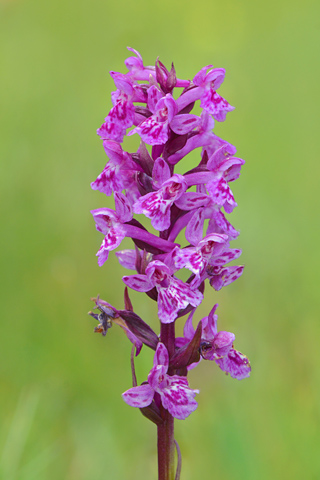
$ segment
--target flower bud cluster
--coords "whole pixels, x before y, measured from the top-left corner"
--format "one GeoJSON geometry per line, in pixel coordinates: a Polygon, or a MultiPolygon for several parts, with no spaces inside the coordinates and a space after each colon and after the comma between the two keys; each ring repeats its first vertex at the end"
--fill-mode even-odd
{"type": "Polygon", "coordinates": [[[178,318],[190,312],[184,328],[184,337],[175,339],[176,352],[170,358],[165,344],[141,318],[134,313],[126,287],[125,292],[125,310],[119,311],[106,302],[96,299],[96,304],[101,313],[92,315],[101,322],[96,330],[105,334],[112,322],[121,319],[120,324],[139,353],[143,343],[155,350],[155,359],[147,383],[131,388],[122,395],[129,405],[144,408],[154,403],[154,398],[176,418],[184,419],[198,406],[194,398],[198,391],[190,389],[186,377],[187,370],[194,367],[201,358],[212,360],[225,372],[238,380],[250,375],[250,364],[245,356],[233,348],[234,334],[217,329],[216,304],[208,315],[199,322],[197,330],[193,329],[192,320],[195,311],[202,301],[206,279],[214,290],[219,290],[240,278],[244,266],[227,266],[241,255],[241,250],[229,246],[239,233],[226,218],[237,205],[229,184],[238,178],[244,161],[235,156],[236,148],[213,133],[214,121],[224,121],[227,113],[235,109],[216,92],[224,80],[225,70],[208,65],[200,70],[191,81],[177,78],[173,64],[170,71],[157,59],[155,66],[144,66],[141,54],[130,48],[135,55],[126,60],[127,73],[110,72],[116,87],[111,96],[113,106],[97,133],[103,139],[103,146],[109,160],[102,172],[92,184],[92,188],[114,198],[116,209],[100,208],[92,211],[97,230],[105,236],[97,254],[100,267],[106,262],[110,251],[118,248],[125,237],[131,237],[135,249],[116,251],[121,266],[137,272],[123,277],[124,284],[135,291],[144,292],[158,304],[158,316],[162,325],[174,323],[178,318]],[[197,147],[201,149],[200,160],[197,166],[183,174],[175,173],[175,166],[197,147]],[[121,145],[125,136],[136,135],[141,138],[137,153],[125,152],[121,145]],[[141,214],[150,220],[152,227],[149,232],[138,219],[141,214]],[[185,283],[176,274],[181,269],[189,270],[189,278],[185,283]],[[201,116],[190,113],[198,100],[202,109],[201,116]],[[185,238],[184,244],[177,243],[177,236],[182,233],[185,238]]]}

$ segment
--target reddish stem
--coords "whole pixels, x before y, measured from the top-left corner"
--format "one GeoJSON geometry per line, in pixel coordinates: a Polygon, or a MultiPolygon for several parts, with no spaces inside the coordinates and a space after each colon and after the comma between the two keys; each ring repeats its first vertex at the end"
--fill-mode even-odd
{"type": "MultiPolygon", "coordinates": [[[[161,405],[160,408],[161,415],[164,421],[163,424],[157,426],[158,438],[158,480],[174,480],[175,476],[174,459],[175,448],[174,437],[174,417],[165,409],[161,405]]],[[[169,324],[161,324],[161,331],[160,335],[161,341],[166,347],[171,358],[175,350],[175,324],[173,322],[169,324]]],[[[174,374],[169,369],[168,374],[174,374]]]]}
{"type": "Polygon", "coordinates": [[[158,431],[158,480],[174,480],[175,476],[174,459],[175,448],[174,437],[174,419],[170,413],[161,406],[160,411],[161,409],[162,417],[165,422],[157,427],[158,431]]]}

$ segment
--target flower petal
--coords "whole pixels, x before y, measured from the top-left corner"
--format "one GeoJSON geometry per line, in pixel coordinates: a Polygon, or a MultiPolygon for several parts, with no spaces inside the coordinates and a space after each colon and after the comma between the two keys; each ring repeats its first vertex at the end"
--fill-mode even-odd
{"type": "Polygon", "coordinates": [[[153,363],[155,367],[157,365],[161,365],[167,367],[168,367],[169,363],[169,357],[167,349],[163,343],[159,342],[155,353],[154,359],[153,363]]]}
{"type": "Polygon", "coordinates": [[[230,284],[240,277],[242,274],[245,266],[232,266],[224,268],[218,267],[207,267],[207,271],[210,277],[210,285],[217,291],[221,289],[221,288],[230,284]]]}
{"type": "Polygon", "coordinates": [[[208,360],[212,360],[220,358],[226,356],[229,352],[235,339],[235,335],[233,333],[224,331],[219,331],[215,337],[214,338],[212,345],[213,349],[212,350],[212,354],[211,358],[207,357],[203,357],[208,360]]]}
{"type": "Polygon", "coordinates": [[[233,260],[237,259],[241,254],[242,253],[241,249],[228,249],[223,252],[217,257],[209,261],[209,264],[217,266],[221,266],[232,261],[233,260]]]}
{"type": "Polygon", "coordinates": [[[118,94],[116,100],[114,96],[115,103],[114,107],[110,111],[106,120],[109,123],[118,124],[119,128],[126,129],[132,126],[134,121],[135,108],[132,102],[124,92],[117,91],[118,94]]]}
{"type": "Polygon", "coordinates": [[[148,103],[147,103],[149,110],[153,113],[155,113],[157,104],[159,101],[163,96],[163,95],[158,88],[154,85],[152,85],[148,90],[148,103]]]}
{"type": "Polygon", "coordinates": [[[217,322],[218,316],[215,312],[219,304],[215,304],[211,310],[208,316],[209,317],[204,317],[202,320],[202,336],[203,340],[208,341],[212,341],[217,333],[217,322]]]}
{"type": "Polygon", "coordinates": [[[137,202],[134,204],[133,209],[135,213],[142,213],[146,216],[151,219],[152,226],[157,230],[160,231],[166,230],[170,225],[170,209],[173,202],[169,199],[163,199],[162,191],[158,190],[157,192],[151,192],[139,198],[137,202]]]}
{"type": "Polygon", "coordinates": [[[205,266],[205,264],[203,260],[203,256],[201,254],[197,249],[192,247],[188,248],[181,249],[177,247],[176,248],[173,253],[173,260],[176,268],[179,269],[185,268],[196,274],[198,274],[202,271],[205,266]]]}
{"type": "Polygon", "coordinates": [[[207,204],[209,199],[207,194],[200,194],[196,192],[186,192],[174,203],[178,206],[177,207],[183,210],[187,210],[188,211],[194,209],[199,208],[207,204]]]}
{"type": "Polygon", "coordinates": [[[129,287],[137,291],[144,292],[146,292],[152,289],[154,285],[147,277],[146,275],[139,274],[135,274],[137,275],[125,276],[122,278],[123,282],[129,287]]]}
{"type": "Polygon", "coordinates": [[[115,164],[120,164],[124,161],[127,161],[128,157],[127,153],[123,151],[121,145],[115,141],[111,140],[104,140],[103,142],[103,146],[106,153],[110,160],[115,164]]]}
{"type": "Polygon", "coordinates": [[[204,208],[198,208],[200,209],[196,210],[190,221],[187,226],[186,229],[185,235],[187,240],[193,245],[197,245],[202,239],[203,232],[203,228],[205,216],[204,215],[205,213],[204,208]]]}
{"type": "Polygon", "coordinates": [[[224,214],[220,211],[213,210],[211,219],[210,219],[207,231],[207,234],[212,233],[225,233],[230,239],[234,239],[238,237],[239,233],[231,224],[226,218],[224,214]]]}
{"type": "Polygon", "coordinates": [[[201,98],[201,107],[209,113],[213,115],[214,119],[218,121],[224,121],[226,117],[226,113],[232,111],[235,107],[232,106],[212,88],[205,91],[201,98]]]}
{"type": "Polygon", "coordinates": [[[206,75],[206,73],[209,68],[213,68],[213,64],[212,66],[211,64],[204,67],[194,76],[193,81],[194,85],[201,86],[205,83],[207,73],[206,75]]]}
{"type": "Polygon", "coordinates": [[[105,248],[105,246],[104,246],[106,242],[104,241],[107,239],[104,239],[101,245],[99,250],[96,255],[97,257],[98,255],[98,264],[100,267],[107,261],[109,253],[109,249],[105,248]]]}
{"type": "Polygon", "coordinates": [[[171,292],[167,292],[167,289],[160,289],[158,292],[158,314],[159,318],[162,323],[172,323],[176,319],[179,308],[177,299],[171,292]]]}
{"type": "Polygon", "coordinates": [[[133,68],[139,68],[143,69],[143,60],[141,54],[136,50],[130,47],[127,47],[128,50],[131,51],[136,54],[138,58],[134,57],[129,57],[125,60],[125,64],[129,71],[130,70],[133,68]]]}
{"type": "Polygon", "coordinates": [[[127,269],[136,270],[136,252],[137,251],[128,249],[126,250],[122,250],[115,253],[117,257],[120,264],[127,269]]]}
{"type": "Polygon", "coordinates": [[[118,123],[111,122],[107,116],[106,122],[97,130],[97,134],[103,139],[109,140],[113,140],[117,142],[121,143],[126,132],[126,130],[123,126],[118,123]]]}
{"type": "Polygon", "coordinates": [[[150,372],[148,376],[148,382],[151,387],[158,393],[160,393],[162,389],[167,387],[167,374],[168,366],[160,365],[154,365],[150,372]]]}
{"type": "Polygon", "coordinates": [[[240,380],[246,378],[250,376],[251,368],[248,358],[243,354],[235,349],[231,349],[227,356],[220,359],[216,359],[215,361],[219,367],[233,378],[240,380]]]}
{"type": "Polygon", "coordinates": [[[207,185],[207,189],[212,199],[216,204],[224,207],[227,213],[231,213],[233,209],[237,204],[234,199],[232,192],[228,184],[225,179],[223,177],[210,181],[207,185]]]}
{"type": "Polygon", "coordinates": [[[213,343],[219,354],[224,355],[226,354],[222,351],[226,348],[228,348],[228,352],[229,351],[236,337],[235,337],[234,333],[228,332],[223,331],[225,330],[220,330],[214,338],[214,339],[213,343]]]}
{"type": "Polygon", "coordinates": [[[234,155],[236,151],[236,147],[229,143],[225,142],[211,153],[207,163],[207,168],[212,171],[218,169],[221,165],[225,163],[225,161],[231,158],[233,158],[232,155],[234,155]]]}
{"type": "Polygon", "coordinates": [[[171,128],[176,134],[181,135],[187,134],[200,124],[201,120],[198,116],[191,114],[182,114],[180,115],[176,115],[170,123],[171,128]]]}
{"type": "Polygon", "coordinates": [[[188,417],[193,411],[195,411],[198,405],[194,398],[197,393],[200,391],[189,388],[187,380],[185,377],[181,377],[177,375],[173,376],[168,376],[169,384],[167,388],[163,389],[161,393],[161,397],[162,405],[169,411],[171,415],[178,419],[184,419],[188,417]]]}
{"type": "Polygon", "coordinates": [[[135,407],[142,408],[150,405],[153,399],[154,395],[154,391],[149,384],[143,384],[145,385],[138,386],[131,388],[122,394],[123,400],[129,405],[135,407]]]}
{"type": "Polygon", "coordinates": [[[91,183],[91,188],[94,190],[98,190],[108,196],[112,195],[112,191],[121,191],[124,187],[121,177],[119,174],[119,166],[114,164],[110,160],[106,165],[104,169],[94,182],[91,183]]]}
{"type": "Polygon", "coordinates": [[[195,310],[195,308],[190,314],[188,317],[184,327],[183,333],[185,338],[189,341],[194,337],[195,331],[192,321],[195,310]]]}
{"type": "Polygon", "coordinates": [[[199,305],[203,299],[203,295],[198,289],[192,290],[189,284],[185,283],[181,280],[171,276],[171,279],[169,287],[165,288],[158,287],[158,314],[162,323],[170,323],[174,321],[177,316],[178,311],[185,308],[190,304],[195,307],[199,305]]]}
{"type": "Polygon", "coordinates": [[[132,208],[130,203],[126,196],[120,192],[115,192],[114,195],[116,212],[119,219],[122,223],[127,222],[131,220],[133,215],[132,212],[132,208]]]}
{"type": "Polygon", "coordinates": [[[170,168],[166,161],[162,158],[158,157],[154,163],[154,164],[152,172],[153,182],[156,187],[159,188],[161,187],[163,183],[167,181],[171,177],[170,168]]]}
{"type": "Polygon", "coordinates": [[[138,133],[142,140],[147,144],[152,145],[156,145],[165,144],[168,139],[168,133],[169,129],[168,125],[168,121],[163,122],[159,122],[155,116],[155,114],[144,121],[140,123],[137,127],[129,132],[128,135],[129,136],[135,133],[138,133]]]}

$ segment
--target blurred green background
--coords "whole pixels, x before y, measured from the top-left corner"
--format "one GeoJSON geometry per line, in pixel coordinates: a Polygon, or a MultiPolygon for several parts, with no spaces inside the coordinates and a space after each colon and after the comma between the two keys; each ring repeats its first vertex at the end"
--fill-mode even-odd
{"type": "MultiPolygon", "coordinates": [[[[215,365],[204,362],[190,374],[191,387],[200,389],[198,410],[186,421],[176,421],[176,436],[183,454],[182,479],[282,480],[320,479],[320,448],[319,255],[319,75],[320,6],[318,1],[293,2],[286,0],[265,2],[228,0],[193,3],[164,1],[154,4],[145,0],[112,2],[61,0],[53,2],[1,0],[0,12],[1,112],[1,227],[0,420],[0,479],[5,480],[91,480],[156,479],[156,443],[154,426],[122,401],[121,393],[131,386],[129,359],[131,346],[120,329],[114,327],[105,338],[93,334],[94,320],[86,315],[91,306],[90,297],[98,294],[118,307],[122,307],[122,270],[112,254],[107,264],[99,269],[95,255],[102,238],[96,231],[89,210],[108,205],[109,199],[89,188],[107,160],[96,131],[111,107],[110,93],[114,88],[108,70],[125,71],[126,45],[140,50],[146,65],[153,64],[157,56],[167,65],[174,61],[179,78],[191,78],[206,64],[227,68],[226,81],[219,91],[236,109],[215,130],[221,137],[233,143],[247,163],[233,189],[238,205],[231,222],[242,231],[234,245],[243,249],[244,276],[234,284],[218,293],[208,288],[206,299],[197,318],[206,315],[213,304],[218,301],[220,328],[236,333],[236,347],[250,358],[253,368],[251,378],[240,382],[225,376],[215,365]]],[[[157,329],[154,304],[145,296],[133,293],[132,297],[137,312],[157,329]]],[[[145,380],[153,355],[145,347],[137,361],[138,381],[145,380]]],[[[137,138],[132,138],[132,150],[137,148],[137,138]]],[[[189,169],[197,158],[190,156],[189,169]]]]}

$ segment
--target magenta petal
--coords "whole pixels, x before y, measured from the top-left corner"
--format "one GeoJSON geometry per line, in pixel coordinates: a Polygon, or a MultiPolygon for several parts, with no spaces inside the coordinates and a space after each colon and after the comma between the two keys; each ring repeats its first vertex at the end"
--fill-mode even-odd
{"type": "Polygon", "coordinates": [[[154,185],[159,188],[161,187],[163,183],[167,181],[171,176],[170,168],[166,161],[162,158],[160,157],[155,160],[153,168],[152,173],[152,174],[154,185]]]}
{"type": "Polygon", "coordinates": [[[121,128],[124,129],[128,128],[132,126],[134,121],[135,108],[131,101],[129,100],[125,94],[121,94],[118,98],[116,103],[109,113],[107,119],[108,122],[116,124],[121,128]]]}
{"type": "Polygon", "coordinates": [[[203,339],[207,341],[212,341],[217,333],[217,321],[218,317],[215,313],[216,310],[219,304],[215,304],[211,310],[208,316],[202,319],[202,329],[203,339]]]}
{"type": "Polygon", "coordinates": [[[126,249],[128,250],[123,250],[116,252],[116,255],[120,264],[125,268],[133,270],[137,269],[136,268],[136,251],[134,250],[126,249]]]}
{"type": "Polygon", "coordinates": [[[212,265],[218,266],[222,266],[236,259],[240,256],[242,252],[241,249],[227,249],[217,257],[208,262],[212,265]]]}
{"type": "Polygon", "coordinates": [[[105,237],[97,254],[99,258],[98,261],[99,267],[107,260],[108,256],[107,252],[114,249],[119,246],[125,236],[125,232],[121,224],[117,223],[114,217],[114,212],[108,209],[100,209],[91,211],[93,215],[96,222],[96,226],[97,230],[105,234],[105,237]],[[109,211],[111,213],[108,215],[109,211]]]}
{"type": "Polygon", "coordinates": [[[203,233],[203,226],[205,217],[204,214],[205,213],[203,208],[199,208],[194,214],[191,219],[187,226],[185,234],[186,238],[191,244],[196,245],[201,241],[203,233]]]}
{"type": "Polygon", "coordinates": [[[122,223],[127,222],[131,220],[133,215],[132,212],[132,208],[130,203],[126,196],[120,192],[116,192],[114,193],[116,212],[117,214],[119,219],[122,223]]]}
{"type": "Polygon", "coordinates": [[[211,234],[205,236],[199,243],[197,247],[201,252],[201,253],[206,259],[210,259],[212,256],[216,256],[221,254],[225,249],[227,244],[228,238],[226,235],[220,234],[211,234]]]}
{"type": "Polygon", "coordinates": [[[223,233],[227,234],[230,239],[236,239],[239,234],[239,232],[234,228],[221,211],[213,211],[212,216],[212,218],[210,219],[207,231],[207,234],[212,233],[223,233]]]}
{"type": "Polygon", "coordinates": [[[192,306],[196,307],[202,302],[203,298],[203,294],[197,289],[193,290],[190,288],[189,284],[185,283],[181,280],[176,278],[173,278],[169,288],[169,290],[173,292],[179,299],[180,308],[184,308],[188,306],[189,302],[192,306]]]}
{"type": "Polygon", "coordinates": [[[118,224],[111,228],[109,230],[104,240],[105,248],[109,248],[107,249],[112,250],[114,249],[120,245],[125,236],[125,233],[121,225],[118,224]]]}
{"type": "Polygon", "coordinates": [[[120,164],[124,160],[126,153],[122,149],[121,145],[115,141],[111,140],[104,140],[103,145],[105,151],[107,155],[112,162],[116,164],[120,164]]]}
{"type": "Polygon", "coordinates": [[[194,76],[193,81],[194,85],[201,86],[205,83],[206,77],[206,73],[209,68],[213,68],[213,64],[212,66],[211,64],[204,67],[194,76]]]}
{"type": "Polygon", "coordinates": [[[223,286],[227,286],[236,280],[243,274],[244,266],[232,266],[224,268],[218,267],[213,267],[212,270],[208,267],[209,272],[211,277],[210,280],[210,284],[216,291],[220,290],[223,286]]]}
{"type": "MultiPolygon", "coordinates": [[[[221,173],[222,173],[224,177],[228,182],[236,180],[239,177],[242,165],[244,165],[245,161],[239,158],[235,157],[224,157],[223,161],[221,163],[218,167],[217,170],[221,173]]],[[[208,169],[212,169],[209,167],[208,165],[208,169]]]]}
{"type": "Polygon", "coordinates": [[[172,277],[171,282],[169,288],[166,289],[167,293],[172,299],[175,298],[179,309],[186,308],[190,302],[192,306],[196,307],[200,304],[203,299],[203,295],[198,289],[192,290],[189,284],[185,283],[181,280],[174,277],[172,277]]]}
{"type": "Polygon", "coordinates": [[[125,64],[129,71],[130,70],[133,68],[139,68],[143,69],[143,62],[142,57],[138,51],[130,47],[127,47],[128,50],[131,51],[136,54],[138,58],[134,57],[129,57],[125,60],[125,64]]]}
{"type": "Polygon", "coordinates": [[[119,166],[110,161],[106,165],[102,173],[99,175],[95,181],[91,183],[91,188],[94,190],[98,190],[108,196],[112,195],[112,191],[119,191],[123,190],[124,186],[121,175],[119,171],[119,166]]]}
{"type": "Polygon", "coordinates": [[[135,207],[134,211],[137,213],[144,213],[147,217],[151,219],[152,226],[157,230],[160,231],[166,230],[170,225],[170,220],[171,216],[170,209],[172,204],[173,203],[167,200],[163,200],[159,194],[158,196],[151,193],[141,198],[134,206],[135,207]],[[138,202],[140,202],[141,207],[141,211],[138,211],[138,202]]]}
{"type": "Polygon", "coordinates": [[[91,214],[93,215],[94,221],[95,221],[97,230],[104,234],[107,234],[109,230],[113,225],[117,223],[117,220],[116,213],[112,210],[108,208],[101,208],[99,209],[91,210],[91,214]]]}
{"type": "Polygon", "coordinates": [[[154,366],[158,365],[162,365],[163,366],[168,367],[169,363],[169,357],[167,349],[163,343],[159,342],[157,346],[157,347],[154,358],[154,366]]]}
{"type": "Polygon", "coordinates": [[[228,354],[228,355],[220,359],[216,359],[215,361],[219,367],[233,378],[240,380],[246,378],[250,376],[251,368],[248,358],[243,354],[235,349],[231,349],[228,354]]]}
{"type": "MultiPolygon", "coordinates": [[[[225,179],[222,177],[209,182],[207,185],[207,189],[213,201],[217,204],[222,206],[222,205],[226,208],[226,202],[230,206],[231,210],[237,205],[234,199],[233,195],[229,186],[225,179]]],[[[229,210],[228,213],[232,213],[229,210]]]]}
{"type": "Polygon", "coordinates": [[[200,194],[196,192],[185,192],[180,198],[175,201],[175,203],[177,207],[183,210],[187,210],[187,211],[201,207],[207,204],[209,199],[207,194],[200,194]]]}
{"type": "Polygon", "coordinates": [[[162,323],[170,323],[174,321],[177,316],[177,312],[181,309],[186,308],[190,304],[195,307],[201,303],[203,296],[199,290],[192,290],[189,284],[184,283],[183,281],[172,276],[169,281],[168,277],[166,280],[171,282],[168,287],[157,286],[158,292],[158,312],[159,318],[162,323]]]}
{"type": "Polygon", "coordinates": [[[230,284],[236,280],[242,275],[244,268],[243,264],[242,266],[238,266],[226,267],[227,273],[228,274],[224,273],[225,277],[224,278],[224,286],[226,286],[230,284]]]}
{"type": "Polygon", "coordinates": [[[167,291],[167,289],[160,289],[158,292],[158,314],[159,318],[162,323],[172,323],[176,319],[178,310],[180,309],[178,302],[176,298],[172,293],[167,291]]]}
{"type": "Polygon", "coordinates": [[[103,139],[109,140],[113,140],[117,142],[121,143],[126,132],[126,129],[122,126],[117,123],[111,122],[107,116],[107,121],[97,130],[97,134],[103,139]]]}
{"type": "Polygon", "coordinates": [[[163,95],[158,88],[154,85],[152,85],[148,90],[148,107],[151,112],[154,113],[156,112],[156,107],[159,101],[163,96],[163,95]]]}
{"type": "Polygon", "coordinates": [[[195,308],[190,314],[188,317],[184,327],[183,333],[186,340],[187,339],[189,342],[194,337],[195,331],[192,321],[195,310],[195,308]]]}
{"type": "Polygon", "coordinates": [[[177,375],[173,375],[175,376],[168,377],[169,384],[167,388],[163,389],[161,393],[161,398],[162,404],[170,413],[174,417],[178,419],[184,419],[188,417],[193,411],[195,411],[198,405],[194,398],[197,393],[200,391],[189,388],[188,383],[186,379],[177,375]]]}
{"type": "Polygon", "coordinates": [[[223,82],[225,77],[225,69],[223,68],[215,68],[208,72],[206,76],[206,83],[209,83],[213,86],[215,90],[217,90],[223,82]]]}
{"type": "MultiPolygon", "coordinates": [[[[212,152],[208,161],[207,166],[209,170],[215,170],[218,168],[227,161],[233,158],[232,156],[236,153],[237,150],[235,146],[230,143],[226,142],[223,143],[217,148],[212,152]]],[[[242,162],[244,163],[243,159],[242,162]]]]}
{"type": "Polygon", "coordinates": [[[204,263],[203,258],[200,252],[194,248],[188,248],[180,249],[176,248],[173,257],[174,263],[176,268],[179,269],[185,268],[196,274],[200,273],[204,267],[204,263]]]}
{"type": "Polygon", "coordinates": [[[111,181],[112,174],[109,168],[107,172],[107,164],[105,168],[103,171],[97,178],[94,182],[91,183],[91,188],[94,190],[98,190],[104,193],[109,197],[112,193],[111,181]]]}
{"type": "Polygon", "coordinates": [[[176,102],[172,96],[171,94],[167,94],[166,96],[161,99],[160,100],[157,105],[157,110],[160,110],[164,108],[167,113],[168,118],[168,122],[171,122],[173,118],[177,113],[178,111],[178,107],[176,102]]]}
{"type": "Polygon", "coordinates": [[[220,147],[214,150],[211,154],[207,163],[207,168],[212,171],[217,169],[232,155],[236,152],[236,148],[232,145],[228,143],[223,143],[220,147]]]}
{"type": "Polygon", "coordinates": [[[233,333],[224,331],[219,331],[216,336],[215,336],[213,341],[213,345],[218,356],[225,356],[230,350],[235,339],[235,335],[233,333]]]}
{"type": "Polygon", "coordinates": [[[109,253],[109,251],[108,249],[104,247],[105,242],[105,238],[100,248],[96,255],[97,257],[98,255],[98,264],[100,267],[107,261],[109,253]]]}
{"type": "MultiPolygon", "coordinates": [[[[160,365],[154,365],[150,372],[148,376],[148,382],[151,387],[157,392],[160,393],[162,389],[167,387],[167,374],[168,366],[160,365]]],[[[155,364],[155,359],[154,362],[155,364]]]]}
{"type": "Polygon", "coordinates": [[[129,287],[137,291],[144,292],[146,292],[152,289],[154,285],[153,282],[148,279],[146,275],[138,274],[137,275],[125,276],[122,279],[125,284],[129,287]]]}
{"type": "Polygon", "coordinates": [[[170,210],[171,204],[167,202],[163,201],[162,200],[161,205],[158,210],[153,212],[153,215],[148,218],[151,218],[151,223],[153,227],[154,228],[160,232],[170,227],[170,216],[171,218],[170,210]]]}
{"type": "Polygon", "coordinates": [[[116,87],[117,87],[117,91],[111,93],[112,101],[114,106],[120,99],[121,99],[125,100],[132,97],[133,95],[134,90],[134,86],[131,80],[132,79],[129,79],[127,75],[119,73],[120,72],[109,71],[110,75],[113,79],[116,87]]]}
{"type": "Polygon", "coordinates": [[[156,284],[160,282],[161,283],[166,277],[171,275],[172,273],[170,269],[166,264],[159,260],[155,260],[151,262],[147,266],[146,270],[146,274],[148,278],[152,279],[155,285],[156,284]]]}
{"type": "Polygon", "coordinates": [[[226,117],[226,113],[232,111],[236,107],[233,107],[222,97],[213,89],[211,88],[206,90],[201,99],[201,107],[209,113],[213,115],[214,119],[218,121],[224,121],[226,117]]]}
{"type": "Polygon", "coordinates": [[[187,134],[200,124],[201,120],[198,116],[190,114],[182,114],[180,115],[176,115],[170,123],[171,128],[176,134],[181,135],[187,134]]]}
{"type": "Polygon", "coordinates": [[[168,133],[169,129],[168,125],[168,121],[162,122],[164,123],[160,122],[153,116],[139,124],[135,129],[129,132],[128,135],[132,135],[134,133],[138,133],[143,141],[147,144],[152,145],[156,145],[165,144],[168,139],[168,133]]]}
{"type": "Polygon", "coordinates": [[[131,388],[122,394],[123,400],[129,405],[135,407],[142,408],[150,405],[153,399],[154,395],[154,391],[149,384],[143,384],[145,385],[138,386],[131,388]]]}

